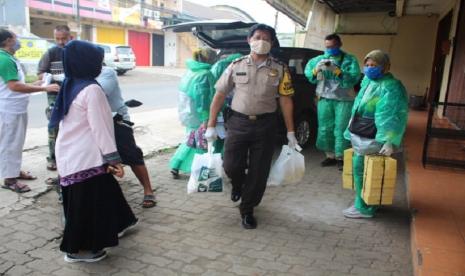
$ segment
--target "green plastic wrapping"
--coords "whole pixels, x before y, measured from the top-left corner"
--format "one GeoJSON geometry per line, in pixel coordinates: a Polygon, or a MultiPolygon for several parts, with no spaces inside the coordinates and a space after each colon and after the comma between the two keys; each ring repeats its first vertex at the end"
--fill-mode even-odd
{"type": "MultiPolygon", "coordinates": [[[[340,67],[342,73],[339,77],[329,71],[323,71],[325,79],[332,80],[337,80],[339,83],[341,88],[352,88],[359,81],[361,73],[359,65],[357,59],[352,55],[344,52],[344,58],[340,67]]],[[[305,75],[310,82],[314,84],[318,83],[317,77],[313,73],[313,71],[316,67],[319,62],[323,59],[333,59],[330,54],[325,53],[325,54],[312,58],[307,64],[305,68],[305,75]]]]}
{"type": "Polygon", "coordinates": [[[316,145],[317,149],[327,152],[334,152],[336,157],[342,157],[344,150],[350,147],[350,142],[344,139],[344,132],[349,121],[353,102],[351,101],[341,101],[330,99],[319,99],[317,108],[318,122],[318,131],[316,145]]]}
{"type": "MultiPolygon", "coordinates": [[[[209,117],[209,111],[211,102],[215,93],[214,86],[214,77],[210,71],[211,65],[207,63],[204,63],[193,60],[187,60],[186,65],[189,70],[183,77],[179,86],[179,90],[187,95],[193,103],[194,108],[195,108],[193,116],[197,116],[200,122],[205,122],[209,117]]],[[[189,127],[196,128],[200,125],[194,126],[187,126],[189,127]]]]}
{"type": "MultiPolygon", "coordinates": [[[[395,146],[399,146],[401,144],[406,128],[408,116],[408,96],[404,87],[400,81],[394,78],[391,73],[387,73],[382,78],[375,80],[371,80],[366,77],[363,79],[361,89],[355,100],[352,110],[352,116],[357,112],[360,116],[368,118],[374,118],[377,131],[375,140],[381,144],[388,142],[395,146]]],[[[350,134],[347,128],[343,136],[350,141],[350,134]]]]}
{"type": "Polygon", "coordinates": [[[242,57],[242,54],[238,53],[234,53],[236,54],[232,54],[218,61],[212,66],[210,71],[212,72],[214,79],[215,82],[220,78],[224,71],[229,65],[231,62],[238,58],[242,57]]]}

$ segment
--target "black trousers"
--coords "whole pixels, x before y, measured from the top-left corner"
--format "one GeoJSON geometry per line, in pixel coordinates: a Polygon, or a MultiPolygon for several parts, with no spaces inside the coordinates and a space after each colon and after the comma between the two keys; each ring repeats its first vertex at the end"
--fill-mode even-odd
{"type": "Polygon", "coordinates": [[[269,173],[274,149],[277,126],[277,117],[274,113],[273,115],[255,120],[250,120],[236,115],[232,115],[227,122],[227,136],[225,140],[224,159],[223,165],[227,175],[231,180],[234,192],[241,192],[242,196],[240,207],[241,214],[252,213],[254,207],[260,203],[265,191],[267,180],[269,173]]]}

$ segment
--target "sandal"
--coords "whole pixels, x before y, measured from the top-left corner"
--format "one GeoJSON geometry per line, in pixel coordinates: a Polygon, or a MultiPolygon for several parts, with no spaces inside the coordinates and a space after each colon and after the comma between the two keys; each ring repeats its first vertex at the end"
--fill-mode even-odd
{"type": "Polygon", "coordinates": [[[143,208],[151,208],[156,206],[157,202],[155,196],[156,195],[151,194],[149,195],[144,195],[143,200],[143,202],[141,204],[143,208]]]}
{"type": "Polygon", "coordinates": [[[48,185],[53,186],[57,186],[59,184],[59,180],[58,177],[49,177],[51,178],[47,178],[44,182],[48,185]]]}
{"type": "Polygon", "coordinates": [[[2,187],[2,188],[11,190],[17,193],[23,193],[31,191],[31,190],[28,185],[20,183],[21,182],[16,181],[13,183],[5,183],[2,187]]]}
{"type": "Polygon", "coordinates": [[[48,169],[46,170],[54,171],[58,170],[57,169],[56,163],[52,161],[48,161],[47,164],[46,168],[48,169]]]}
{"type": "Polygon", "coordinates": [[[37,177],[32,175],[31,172],[27,171],[20,171],[20,175],[15,179],[26,180],[36,180],[37,178],[37,177]]]}

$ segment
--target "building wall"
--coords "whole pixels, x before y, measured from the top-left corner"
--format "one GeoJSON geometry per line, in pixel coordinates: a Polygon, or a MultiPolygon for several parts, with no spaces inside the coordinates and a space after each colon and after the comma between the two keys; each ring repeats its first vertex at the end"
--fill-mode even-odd
{"type": "Polygon", "coordinates": [[[12,0],[4,0],[0,2],[0,25],[27,26],[27,17],[25,5],[24,1],[12,0]]]}
{"type": "MultiPolygon", "coordinates": [[[[67,23],[66,21],[47,19],[33,17],[30,21],[30,32],[42,38],[49,40],[54,40],[53,29],[58,25],[66,25],[67,23]]],[[[72,33],[72,35],[76,35],[76,33],[72,33]]]]}
{"type": "Polygon", "coordinates": [[[307,32],[304,43],[304,47],[313,49],[322,50],[324,49],[323,40],[326,35],[330,33],[334,32],[336,25],[338,17],[326,4],[321,3],[318,1],[314,1],[312,5],[312,9],[309,13],[307,27],[307,32]]]}
{"type": "Polygon", "coordinates": [[[177,65],[177,37],[176,33],[175,33],[171,31],[166,31],[165,34],[165,39],[164,43],[165,49],[164,56],[165,62],[165,66],[174,67],[178,66],[177,65]]]}
{"type": "Polygon", "coordinates": [[[185,63],[187,59],[192,58],[192,55],[193,51],[197,49],[200,45],[200,44],[197,38],[195,37],[190,33],[178,33],[177,36],[177,67],[186,67],[185,63]]]}
{"type": "MultiPolygon", "coordinates": [[[[391,61],[391,72],[402,81],[410,95],[425,95],[430,83],[430,79],[434,54],[435,39],[438,20],[437,16],[410,16],[403,16],[397,20],[397,30],[395,35],[376,35],[372,34],[354,35],[341,35],[343,42],[343,49],[356,55],[362,67],[364,56],[370,51],[374,49],[381,49],[385,51],[390,55],[391,61]]],[[[356,28],[356,24],[352,21],[352,25],[356,28]]]]}

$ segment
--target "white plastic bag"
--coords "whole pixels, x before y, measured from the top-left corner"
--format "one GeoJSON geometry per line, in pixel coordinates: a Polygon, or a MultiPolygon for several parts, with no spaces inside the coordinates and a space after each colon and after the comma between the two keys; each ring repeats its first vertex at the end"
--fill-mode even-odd
{"type": "Polygon", "coordinates": [[[278,158],[274,163],[271,169],[269,177],[267,183],[268,186],[276,186],[284,184],[290,184],[298,182],[302,180],[305,173],[305,166],[304,157],[301,153],[296,150],[291,148],[287,145],[283,145],[282,150],[278,158]]]}
{"type": "Polygon", "coordinates": [[[187,190],[188,194],[196,192],[223,192],[224,187],[223,178],[222,158],[220,153],[213,153],[213,148],[209,142],[208,148],[208,152],[203,154],[195,154],[191,168],[191,174],[187,186],[187,190]]]}

